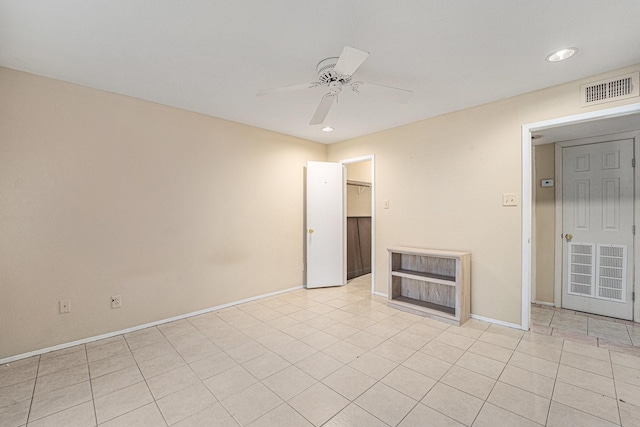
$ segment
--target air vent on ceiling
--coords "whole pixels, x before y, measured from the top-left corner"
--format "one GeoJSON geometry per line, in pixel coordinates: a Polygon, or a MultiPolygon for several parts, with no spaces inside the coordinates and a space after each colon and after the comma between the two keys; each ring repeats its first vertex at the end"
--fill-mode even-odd
{"type": "Polygon", "coordinates": [[[582,107],[625,99],[640,96],[640,87],[639,82],[640,73],[637,72],[629,74],[595,82],[585,84],[580,86],[581,94],[581,105],[582,107]]]}

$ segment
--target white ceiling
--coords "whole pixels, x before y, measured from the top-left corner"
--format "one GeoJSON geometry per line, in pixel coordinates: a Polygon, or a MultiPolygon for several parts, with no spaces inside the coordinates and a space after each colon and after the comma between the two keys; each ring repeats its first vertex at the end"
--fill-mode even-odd
{"type": "Polygon", "coordinates": [[[181,0],[0,0],[0,66],[16,69],[202,113],[324,143],[332,143],[634,64],[640,63],[640,1],[636,0],[399,0],[395,1],[349,0],[181,0]],[[326,134],[308,123],[324,91],[320,88],[256,98],[257,90],[315,81],[315,65],[325,57],[338,56],[346,44],[372,53],[354,75],[354,79],[414,90],[414,95],[406,105],[379,95],[344,91],[325,122],[337,130],[326,134]],[[571,46],[580,48],[578,55],[562,63],[549,64],[543,59],[552,51],[571,46]]]}

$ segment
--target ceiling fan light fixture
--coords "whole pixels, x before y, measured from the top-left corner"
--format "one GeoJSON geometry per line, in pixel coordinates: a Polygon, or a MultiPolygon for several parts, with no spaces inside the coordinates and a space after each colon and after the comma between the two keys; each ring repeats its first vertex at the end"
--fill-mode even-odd
{"type": "Polygon", "coordinates": [[[335,129],[334,128],[330,126],[326,126],[321,129],[324,132],[331,132],[335,129]]]}
{"type": "Polygon", "coordinates": [[[551,54],[546,57],[546,62],[559,62],[568,59],[573,56],[578,52],[578,48],[573,47],[562,49],[551,54]]]}

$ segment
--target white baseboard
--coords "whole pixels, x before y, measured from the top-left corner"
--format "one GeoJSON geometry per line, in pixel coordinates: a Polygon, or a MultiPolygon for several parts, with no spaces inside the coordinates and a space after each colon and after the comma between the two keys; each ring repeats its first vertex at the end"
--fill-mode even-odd
{"type": "Polygon", "coordinates": [[[554,303],[548,302],[538,301],[534,301],[533,304],[536,304],[544,306],[555,307],[554,303]]]}
{"type": "Polygon", "coordinates": [[[15,361],[34,356],[79,345],[101,340],[115,336],[132,332],[150,327],[183,319],[219,310],[233,306],[277,295],[304,288],[301,285],[296,287],[290,288],[237,301],[205,309],[141,325],[96,336],[57,345],[5,358],[0,360],[0,364],[7,364],[15,361]]]}
{"type": "MultiPolygon", "coordinates": [[[[521,326],[522,325],[502,321],[473,314],[470,314],[470,317],[474,319],[504,326],[516,329],[522,329],[521,326]]],[[[388,294],[384,294],[379,292],[374,292],[374,296],[375,295],[383,297],[388,298],[388,294]]]]}
{"type": "MultiPolygon", "coordinates": [[[[490,323],[496,324],[516,329],[521,329],[521,325],[511,323],[502,321],[473,314],[470,314],[470,317],[474,319],[484,321],[490,323]]],[[[386,294],[378,292],[374,292],[373,294],[381,297],[388,298],[388,294],[386,294]]]]}
{"type": "Polygon", "coordinates": [[[522,329],[521,325],[507,322],[481,316],[473,314],[469,316],[473,319],[474,319],[504,326],[516,329],[522,329]]]}

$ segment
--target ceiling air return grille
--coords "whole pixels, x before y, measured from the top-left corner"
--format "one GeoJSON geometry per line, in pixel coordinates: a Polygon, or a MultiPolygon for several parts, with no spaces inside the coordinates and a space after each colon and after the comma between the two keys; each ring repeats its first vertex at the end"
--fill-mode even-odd
{"type": "Polygon", "coordinates": [[[582,107],[625,99],[640,96],[640,90],[639,79],[640,73],[637,72],[609,79],[585,84],[580,86],[581,94],[581,105],[582,107]]]}

